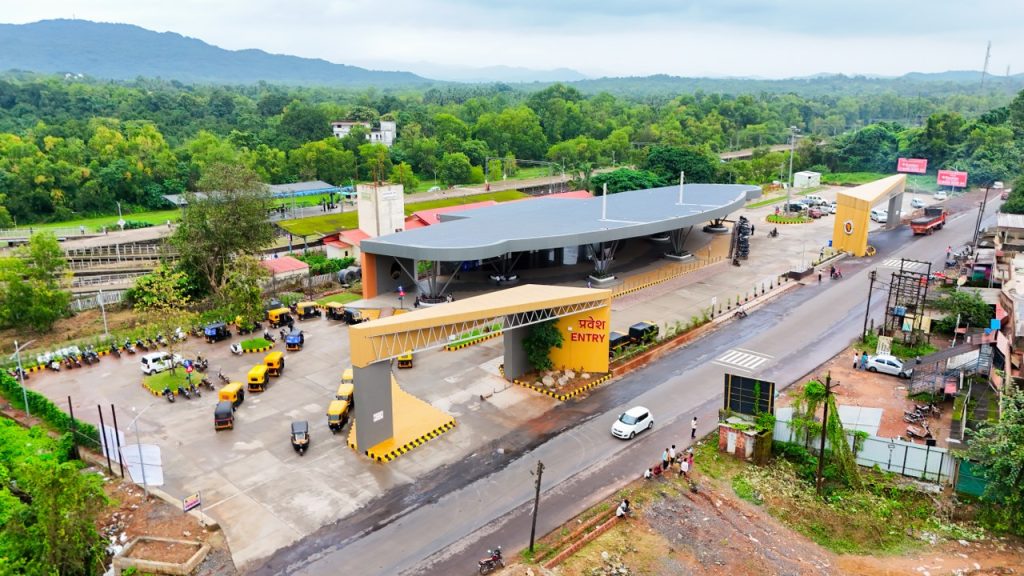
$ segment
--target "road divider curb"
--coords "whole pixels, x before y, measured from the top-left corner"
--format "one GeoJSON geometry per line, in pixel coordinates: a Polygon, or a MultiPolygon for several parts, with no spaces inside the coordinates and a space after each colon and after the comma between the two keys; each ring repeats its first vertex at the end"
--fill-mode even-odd
{"type": "Polygon", "coordinates": [[[453,351],[468,347],[479,343],[502,335],[503,331],[495,331],[480,336],[476,336],[466,340],[453,344],[448,344],[443,348],[447,351],[453,351]]]}
{"type": "MultiPolygon", "coordinates": [[[[372,448],[366,451],[365,455],[379,463],[384,463],[392,461],[401,455],[407,453],[416,448],[454,428],[456,423],[453,417],[448,422],[398,447],[386,452],[377,452],[372,448]]],[[[357,449],[355,443],[350,440],[349,443],[350,448],[357,449]]]]}

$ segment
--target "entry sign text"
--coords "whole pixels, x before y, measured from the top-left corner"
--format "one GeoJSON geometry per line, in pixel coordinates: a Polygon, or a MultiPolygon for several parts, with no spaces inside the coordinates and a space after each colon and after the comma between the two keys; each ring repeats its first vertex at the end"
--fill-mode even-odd
{"type": "Polygon", "coordinates": [[[927,172],[927,159],[905,158],[899,158],[898,161],[897,172],[901,172],[923,174],[927,172]]]}
{"type": "Polygon", "coordinates": [[[187,512],[200,506],[201,504],[201,493],[198,492],[191,495],[187,496],[183,498],[183,512],[187,513],[187,512]]]}
{"type": "Polygon", "coordinates": [[[937,177],[937,184],[941,186],[961,187],[962,188],[967,186],[967,181],[968,173],[959,171],[947,170],[939,170],[937,177]]]}
{"type": "Polygon", "coordinates": [[[605,320],[595,319],[591,316],[587,318],[578,320],[578,330],[570,332],[570,340],[573,342],[582,342],[601,343],[605,342],[607,337],[605,320]],[[589,330],[598,330],[598,332],[589,332],[589,330]]]}
{"type": "Polygon", "coordinates": [[[877,355],[887,355],[891,354],[891,349],[892,337],[880,336],[877,341],[876,352],[877,355]]]}

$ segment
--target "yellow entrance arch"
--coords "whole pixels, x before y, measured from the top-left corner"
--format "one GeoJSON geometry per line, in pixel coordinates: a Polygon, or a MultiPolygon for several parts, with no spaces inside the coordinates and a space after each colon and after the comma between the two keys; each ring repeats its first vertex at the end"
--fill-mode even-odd
{"type": "Polygon", "coordinates": [[[453,427],[455,423],[451,416],[401,390],[391,375],[390,360],[409,351],[415,352],[440,347],[497,330],[501,332],[505,343],[504,369],[506,378],[514,379],[527,371],[528,363],[522,343],[529,326],[554,319],[563,337],[563,348],[551,350],[553,363],[593,373],[607,372],[611,290],[539,285],[524,285],[508,289],[350,326],[350,350],[356,389],[353,427],[349,437],[349,445],[377,461],[389,461],[453,427]]]}
{"type": "MultiPolygon", "coordinates": [[[[847,190],[840,191],[837,195],[837,211],[835,217],[832,245],[835,250],[848,252],[858,256],[864,256],[868,250],[868,230],[871,208],[883,200],[890,199],[890,208],[900,198],[905,188],[906,174],[897,174],[847,190]]],[[[887,228],[892,228],[899,224],[897,211],[889,209],[892,218],[887,223],[887,228]]]]}

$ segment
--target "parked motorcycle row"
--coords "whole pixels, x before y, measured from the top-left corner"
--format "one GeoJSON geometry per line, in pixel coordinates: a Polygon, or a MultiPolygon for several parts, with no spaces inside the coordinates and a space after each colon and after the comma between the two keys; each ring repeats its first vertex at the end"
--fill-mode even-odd
{"type": "MultiPolygon", "coordinates": [[[[100,362],[101,356],[92,345],[86,346],[84,350],[78,346],[74,345],[43,353],[36,356],[36,364],[52,371],[58,372],[62,369],[72,369],[90,365],[100,362]]],[[[189,336],[179,327],[169,338],[159,332],[155,337],[147,338],[127,339],[121,344],[114,342],[102,347],[112,356],[119,358],[125,354],[133,355],[140,351],[144,353],[153,350],[168,346],[170,341],[177,342],[183,341],[189,336]]],[[[19,369],[15,367],[8,370],[9,374],[14,377],[19,377],[19,369]]],[[[21,376],[28,379],[28,372],[21,372],[21,376]]]]}
{"type": "Polygon", "coordinates": [[[904,411],[904,421],[910,424],[906,430],[907,434],[910,439],[929,439],[933,437],[928,424],[928,420],[933,417],[937,418],[941,416],[941,410],[939,406],[933,403],[926,404],[916,404],[913,410],[904,411]]]}

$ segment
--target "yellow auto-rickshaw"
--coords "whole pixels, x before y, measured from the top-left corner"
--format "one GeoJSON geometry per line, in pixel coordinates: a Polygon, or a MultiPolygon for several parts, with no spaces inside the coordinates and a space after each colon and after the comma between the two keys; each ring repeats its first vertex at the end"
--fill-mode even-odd
{"type": "Polygon", "coordinates": [[[284,362],[283,353],[279,351],[275,351],[266,355],[264,359],[264,365],[266,366],[268,375],[276,377],[281,376],[284,368],[284,362]]]}
{"type": "Polygon", "coordinates": [[[412,351],[407,351],[406,353],[398,356],[397,359],[397,366],[399,369],[412,368],[413,366],[413,355],[412,351]]]}
{"type": "Polygon", "coordinates": [[[349,414],[349,403],[344,400],[332,400],[326,412],[329,429],[334,433],[340,431],[347,422],[349,414]]]}
{"type": "Polygon", "coordinates": [[[341,378],[341,383],[354,384],[354,372],[352,367],[348,367],[350,368],[345,369],[341,378]]]}
{"type": "Polygon", "coordinates": [[[268,367],[264,364],[258,364],[260,365],[253,366],[248,373],[247,381],[248,383],[248,391],[253,392],[263,392],[268,382],[268,367]]]}
{"type": "Polygon", "coordinates": [[[282,308],[272,309],[267,312],[267,318],[271,326],[276,328],[293,324],[294,322],[291,316],[291,312],[289,308],[283,307],[282,308]]]}
{"type": "Polygon", "coordinates": [[[296,313],[299,319],[302,320],[321,316],[321,311],[317,303],[313,301],[304,301],[296,304],[296,313]]]}
{"type": "Polygon", "coordinates": [[[347,402],[350,408],[354,407],[354,384],[345,383],[340,384],[336,393],[335,399],[347,402]]]}
{"type": "Polygon", "coordinates": [[[230,382],[230,383],[221,388],[218,393],[218,401],[227,401],[232,403],[232,406],[236,408],[244,402],[244,391],[242,383],[238,382],[230,382]]]}
{"type": "Polygon", "coordinates": [[[325,305],[327,318],[333,320],[345,320],[345,307],[343,303],[339,302],[329,302],[325,305]]]}

